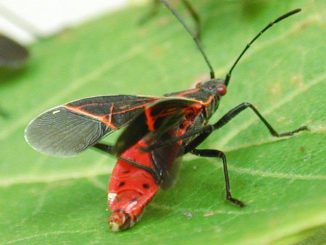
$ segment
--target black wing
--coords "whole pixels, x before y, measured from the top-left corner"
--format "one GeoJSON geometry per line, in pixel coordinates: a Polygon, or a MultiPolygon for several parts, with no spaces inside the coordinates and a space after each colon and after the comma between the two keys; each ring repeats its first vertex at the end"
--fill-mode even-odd
{"type": "MultiPolygon", "coordinates": [[[[152,159],[153,157],[153,162],[159,170],[162,176],[161,188],[165,189],[169,188],[174,185],[177,176],[179,171],[181,161],[181,157],[183,154],[183,148],[182,144],[177,142],[173,142],[172,144],[166,144],[161,147],[155,149],[151,151],[152,159]]],[[[164,142],[170,138],[175,136],[176,129],[171,129],[170,131],[161,136],[158,142],[164,142]]]]}
{"type": "Polygon", "coordinates": [[[29,123],[25,131],[25,140],[36,150],[46,154],[60,156],[70,156],[75,155],[98,142],[104,136],[126,125],[138,115],[142,111],[147,104],[159,99],[155,97],[148,97],[125,95],[117,95],[115,96],[104,96],[92,97],[74,101],[61,106],[56,107],[43,113],[29,123]]]}
{"type": "Polygon", "coordinates": [[[191,109],[194,104],[198,104],[198,102],[194,100],[178,98],[168,98],[164,99],[161,99],[147,105],[142,112],[138,114],[138,115],[121,134],[116,142],[114,147],[114,151],[119,157],[124,151],[149,134],[154,135],[149,137],[159,141],[162,135],[169,131],[174,127],[179,125],[184,119],[187,110],[191,109]]]}

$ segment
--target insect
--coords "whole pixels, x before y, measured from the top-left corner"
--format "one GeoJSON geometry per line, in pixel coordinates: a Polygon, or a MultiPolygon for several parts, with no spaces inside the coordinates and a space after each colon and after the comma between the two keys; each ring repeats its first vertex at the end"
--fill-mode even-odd
{"type": "MultiPolygon", "coordinates": [[[[196,10],[188,0],[180,0],[180,1],[183,5],[189,14],[193,21],[195,25],[195,31],[194,35],[200,39],[201,37],[201,22],[200,17],[196,10]]],[[[143,24],[157,15],[159,11],[161,4],[160,5],[160,0],[152,0],[152,4],[150,12],[149,12],[144,16],[140,19],[139,23],[142,24],[143,24]]]]}
{"type": "Polygon", "coordinates": [[[29,53],[27,49],[12,39],[2,34],[0,34],[0,68],[18,69],[22,67],[26,62],[29,56],[29,53]]]}
{"type": "Polygon", "coordinates": [[[267,30],[276,23],[300,11],[300,9],[293,10],[279,17],[269,24],[251,40],[237,58],[224,79],[216,79],[213,69],[198,39],[191,31],[176,11],[165,0],[161,0],[194,39],[197,46],[210,70],[210,80],[197,84],[195,88],[183,91],[167,94],[162,97],[124,95],[102,96],[86,98],[68,103],[51,109],[43,113],[30,122],[25,131],[25,139],[34,149],[47,154],[61,156],[68,156],[75,155],[89,147],[93,147],[118,157],[117,165],[113,171],[109,186],[108,203],[112,213],[109,219],[110,228],[114,231],[123,230],[129,228],[139,220],[144,208],[157,192],[160,187],[166,188],[173,185],[178,167],[178,161],[182,155],[189,153],[194,155],[213,158],[222,160],[224,176],[226,199],[239,207],[245,206],[241,200],[234,198],[231,192],[226,156],[222,151],[214,149],[199,149],[198,146],[212,133],[225,125],[245,109],[250,108],[266,127],[272,136],[279,137],[289,136],[309,128],[303,126],[288,132],[278,133],[255,107],[249,103],[242,103],[229,111],[216,122],[212,124],[207,123],[209,119],[218,108],[221,98],[226,94],[232,73],[239,61],[253,43],[267,30]],[[114,145],[109,145],[98,142],[105,136],[122,127],[125,128],[114,145]]]}

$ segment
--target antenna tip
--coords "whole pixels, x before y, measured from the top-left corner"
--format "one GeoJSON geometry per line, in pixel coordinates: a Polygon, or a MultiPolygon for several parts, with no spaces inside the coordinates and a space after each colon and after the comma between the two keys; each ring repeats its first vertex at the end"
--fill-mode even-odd
{"type": "Polygon", "coordinates": [[[295,14],[302,11],[302,9],[300,8],[299,8],[292,10],[291,13],[294,14],[295,14]]]}
{"type": "Polygon", "coordinates": [[[282,17],[285,18],[290,16],[294,14],[296,14],[300,12],[301,12],[302,9],[300,8],[296,8],[298,9],[295,9],[289,12],[282,17]]]}

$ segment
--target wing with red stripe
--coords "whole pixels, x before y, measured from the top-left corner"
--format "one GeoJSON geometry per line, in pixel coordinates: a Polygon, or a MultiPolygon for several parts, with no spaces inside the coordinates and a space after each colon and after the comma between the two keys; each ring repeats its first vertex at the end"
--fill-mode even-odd
{"type": "Polygon", "coordinates": [[[98,142],[104,136],[130,123],[139,113],[143,111],[145,106],[150,103],[161,98],[156,97],[148,97],[125,95],[118,95],[114,96],[101,96],[82,99],[71,102],[64,105],[53,108],[43,113],[29,123],[25,131],[25,140],[36,150],[46,154],[60,156],[70,156],[75,155],[98,142]]]}
{"type": "Polygon", "coordinates": [[[114,147],[115,153],[119,156],[127,149],[146,136],[146,135],[151,134],[150,138],[154,140],[158,140],[167,132],[174,128],[178,128],[178,127],[182,122],[187,114],[193,113],[195,116],[202,107],[202,104],[195,100],[178,98],[174,97],[175,98],[168,98],[159,100],[152,103],[148,104],[145,108],[128,126],[122,133],[118,139],[114,147]]]}

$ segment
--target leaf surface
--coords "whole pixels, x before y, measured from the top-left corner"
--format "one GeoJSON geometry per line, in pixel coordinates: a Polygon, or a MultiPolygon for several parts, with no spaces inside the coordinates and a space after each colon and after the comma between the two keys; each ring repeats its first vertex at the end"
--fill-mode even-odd
{"type": "MultiPolygon", "coordinates": [[[[233,195],[246,203],[247,207],[241,209],[225,202],[223,175],[220,160],[200,158],[189,155],[184,157],[180,176],[175,187],[168,191],[161,191],[147,208],[142,220],[133,229],[117,234],[109,233],[107,225],[106,186],[116,159],[92,150],[87,151],[74,158],[56,158],[42,155],[30,148],[24,140],[24,129],[30,120],[47,109],[79,98],[103,94],[124,94],[159,95],[188,88],[197,80],[207,74],[207,69],[199,53],[185,31],[167,11],[162,9],[160,15],[141,27],[136,24],[148,7],[128,9],[96,20],[37,43],[31,47],[32,57],[24,71],[17,75],[1,77],[4,81],[0,82],[0,103],[7,116],[0,119],[0,244],[7,244],[87,244],[92,243],[129,244],[185,244],[196,244],[204,242],[210,244],[262,244],[285,241],[298,242],[311,235],[311,231],[318,231],[316,237],[321,240],[326,222],[326,174],[325,157],[326,147],[325,120],[326,116],[325,29],[326,6],[324,1],[245,1],[237,2],[206,0],[195,4],[203,19],[203,44],[219,76],[223,77],[242,48],[266,23],[289,10],[301,7],[303,12],[279,24],[265,34],[249,51],[234,72],[228,91],[212,121],[216,120],[233,107],[245,101],[253,103],[279,131],[287,131],[307,124],[311,130],[286,139],[276,139],[272,137],[251,111],[245,112],[210,137],[200,147],[224,150],[227,154],[233,195]]],[[[118,134],[114,134],[106,140],[113,143],[118,134]]]]}

